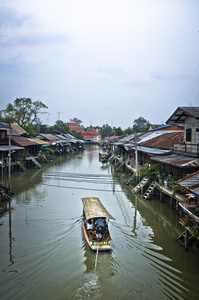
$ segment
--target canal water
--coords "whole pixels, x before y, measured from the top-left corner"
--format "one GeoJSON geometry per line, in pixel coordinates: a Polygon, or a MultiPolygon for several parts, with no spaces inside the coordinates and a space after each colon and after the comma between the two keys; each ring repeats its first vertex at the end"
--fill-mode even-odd
{"type": "MultiPolygon", "coordinates": [[[[199,267],[199,251],[192,246],[188,252],[175,240],[183,230],[178,223],[178,217],[175,211],[169,209],[169,205],[156,199],[148,200],[143,200],[141,195],[132,195],[131,188],[125,185],[125,174],[114,174],[111,165],[99,162],[99,147],[90,145],[85,151],[59,158],[43,166],[42,170],[35,169],[24,172],[12,174],[12,188],[15,192],[7,212],[0,220],[0,300],[38,299],[58,300],[97,299],[131,299],[135,300],[174,299],[194,300],[198,299],[199,267]],[[99,197],[103,204],[116,219],[109,221],[113,250],[108,253],[99,253],[95,270],[96,254],[90,250],[84,239],[82,229],[82,208],[81,197],[92,196],[99,197]]],[[[4,175],[3,181],[7,180],[4,175]]]]}

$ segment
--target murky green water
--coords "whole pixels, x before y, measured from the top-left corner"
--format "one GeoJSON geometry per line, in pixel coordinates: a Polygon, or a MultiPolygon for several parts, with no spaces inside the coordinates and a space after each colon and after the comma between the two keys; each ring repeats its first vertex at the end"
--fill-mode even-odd
{"type": "Polygon", "coordinates": [[[24,173],[12,174],[12,188],[16,193],[11,200],[11,209],[0,220],[0,250],[0,299],[27,299],[32,300],[49,299],[131,299],[135,300],[158,299],[198,299],[199,251],[192,248],[187,253],[175,239],[183,231],[178,222],[178,218],[175,211],[170,210],[168,204],[155,200],[143,200],[141,195],[133,196],[130,192],[130,188],[123,184],[122,176],[118,179],[112,176],[111,166],[100,164],[98,156],[100,149],[96,147],[89,147],[83,152],[59,159],[55,162],[47,164],[42,170],[30,170],[24,173]],[[94,270],[96,254],[89,249],[85,242],[82,231],[81,221],[82,207],[81,198],[87,196],[97,196],[116,219],[109,223],[112,238],[113,249],[112,253],[99,253],[96,271],[94,270]]]}

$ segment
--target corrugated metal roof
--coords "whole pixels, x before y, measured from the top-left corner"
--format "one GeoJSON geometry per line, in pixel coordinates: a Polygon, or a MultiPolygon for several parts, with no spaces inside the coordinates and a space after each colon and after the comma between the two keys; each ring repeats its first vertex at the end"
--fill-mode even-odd
{"type": "Polygon", "coordinates": [[[36,143],[40,145],[49,145],[49,142],[34,138],[28,138],[28,140],[29,140],[36,143]]]}
{"type": "Polygon", "coordinates": [[[23,146],[21,147],[30,146],[36,145],[38,144],[32,141],[27,138],[20,136],[12,136],[11,138],[13,145],[14,143],[18,145],[16,146],[23,146]]]}
{"type": "Polygon", "coordinates": [[[131,141],[131,140],[134,141],[135,134],[131,134],[131,135],[126,136],[119,139],[115,144],[119,143],[120,144],[121,144],[131,141]]]}
{"type": "Polygon", "coordinates": [[[176,110],[167,121],[166,123],[168,124],[172,124],[174,123],[176,124],[185,123],[185,121],[187,117],[191,117],[195,119],[199,119],[199,107],[194,107],[188,106],[190,107],[178,107],[176,110]]]}
{"type": "Polygon", "coordinates": [[[50,134],[42,134],[44,133],[40,134],[36,137],[41,137],[42,139],[42,137],[48,140],[49,141],[53,141],[58,140],[58,137],[56,135],[50,134]]]}
{"type": "Polygon", "coordinates": [[[11,126],[18,134],[23,135],[21,134],[26,134],[27,136],[27,133],[20,125],[16,124],[11,124],[11,126]]]}
{"type": "Polygon", "coordinates": [[[178,184],[186,188],[187,188],[196,194],[199,195],[199,171],[197,171],[175,182],[178,184]]]}
{"type": "Polygon", "coordinates": [[[7,123],[0,122],[0,127],[3,129],[9,129],[9,124],[7,123]]]}
{"type": "Polygon", "coordinates": [[[199,168],[199,158],[191,157],[187,156],[183,156],[175,154],[170,154],[172,155],[159,156],[155,157],[151,157],[151,160],[158,162],[167,164],[182,168],[194,167],[199,168]]]}
{"type": "Polygon", "coordinates": [[[147,140],[143,142],[139,143],[139,145],[149,147],[153,147],[163,149],[173,149],[173,144],[176,143],[183,143],[184,141],[184,132],[181,132],[177,131],[179,132],[174,132],[166,133],[163,135],[159,135],[153,138],[147,140]]]}

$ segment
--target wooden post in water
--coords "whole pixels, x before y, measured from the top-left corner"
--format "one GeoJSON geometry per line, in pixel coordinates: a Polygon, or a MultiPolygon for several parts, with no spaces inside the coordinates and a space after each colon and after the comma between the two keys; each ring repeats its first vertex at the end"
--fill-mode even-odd
{"type": "Polygon", "coordinates": [[[173,204],[173,199],[171,195],[170,200],[170,209],[174,208],[173,207],[172,202],[173,204]]]}
{"type": "Polygon", "coordinates": [[[188,250],[189,246],[189,232],[186,228],[185,233],[185,249],[188,250]]]}
{"type": "Polygon", "coordinates": [[[160,202],[164,201],[162,200],[163,196],[163,194],[161,190],[160,191],[160,202]]]}

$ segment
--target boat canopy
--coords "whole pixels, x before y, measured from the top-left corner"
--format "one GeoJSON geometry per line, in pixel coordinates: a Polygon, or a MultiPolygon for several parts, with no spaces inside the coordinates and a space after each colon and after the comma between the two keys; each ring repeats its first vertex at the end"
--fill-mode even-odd
{"type": "Polygon", "coordinates": [[[91,219],[100,218],[98,217],[104,218],[115,219],[106,209],[102,204],[98,197],[86,197],[85,198],[81,198],[83,205],[83,207],[85,215],[86,220],[91,219]]]}
{"type": "Polygon", "coordinates": [[[186,197],[190,199],[194,199],[195,198],[199,196],[195,194],[185,194],[186,197]]]}

